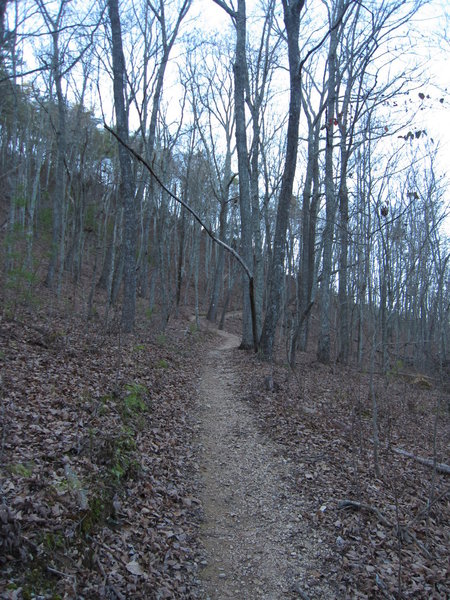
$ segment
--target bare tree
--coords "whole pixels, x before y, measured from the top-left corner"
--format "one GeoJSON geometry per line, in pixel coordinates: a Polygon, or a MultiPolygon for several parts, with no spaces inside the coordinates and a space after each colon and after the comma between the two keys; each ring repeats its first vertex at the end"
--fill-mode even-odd
{"type": "Polygon", "coordinates": [[[274,0],[270,0],[267,4],[258,47],[252,52],[249,62],[248,89],[246,95],[246,101],[250,111],[252,136],[249,161],[250,165],[250,183],[252,218],[254,265],[254,297],[257,340],[261,337],[262,322],[264,282],[264,265],[263,246],[261,225],[260,190],[259,184],[260,178],[260,160],[261,146],[264,142],[262,124],[269,100],[272,80],[277,58],[278,49],[281,43],[281,36],[274,36],[275,6],[274,0]]]}
{"type": "Polygon", "coordinates": [[[298,145],[299,124],[301,105],[301,68],[299,44],[300,15],[304,5],[304,0],[283,0],[283,9],[285,29],[287,38],[289,66],[290,88],[289,115],[284,169],[278,205],[272,257],[268,278],[270,283],[270,290],[267,303],[267,308],[261,338],[261,352],[266,359],[272,359],[274,339],[276,327],[278,321],[281,296],[284,280],[284,265],[286,242],[286,234],[296,168],[298,145]]]}
{"type": "MultiPolygon", "coordinates": [[[[236,39],[234,68],[235,118],[236,144],[238,160],[240,209],[241,223],[241,255],[247,265],[252,265],[253,261],[252,242],[252,224],[250,186],[245,107],[245,96],[248,85],[248,72],[246,52],[247,32],[246,0],[238,0],[236,11],[221,0],[213,0],[224,9],[231,18],[236,31],[236,39]]],[[[256,324],[252,318],[251,291],[250,286],[253,282],[243,274],[243,327],[241,348],[252,348],[257,342],[255,328],[256,324]]]]}
{"type": "Polygon", "coordinates": [[[38,0],[38,5],[52,39],[51,70],[56,93],[58,112],[58,118],[56,126],[57,152],[57,157],[55,173],[55,188],[53,196],[53,206],[52,216],[53,220],[51,252],[47,274],[46,283],[49,287],[53,287],[55,283],[55,275],[57,272],[59,288],[62,273],[64,250],[63,211],[65,202],[66,184],[65,158],[66,148],[66,103],[62,87],[64,64],[60,52],[60,33],[68,4],[68,0],[61,0],[55,17],[49,14],[46,4],[42,0],[38,0]]]}
{"type": "MultiPolygon", "coordinates": [[[[134,200],[134,186],[130,155],[121,143],[119,146],[119,156],[121,172],[121,182],[120,186],[124,212],[123,239],[123,288],[122,327],[125,332],[129,332],[133,329],[135,320],[136,298],[136,210],[134,200]]],[[[121,27],[118,4],[118,0],[108,0],[108,6],[111,31],[111,45],[113,68],[114,100],[115,104],[116,124],[117,133],[124,142],[128,143],[128,117],[125,100],[126,88],[126,74],[125,61],[123,52],[121,27]]]]}
{"type": "MultiPolygon", "coordinates": [[[[233,141],[235,120],[234,105],[233,74],[225,58],[230,53],[228,44],[221,46],[215,41],[197,49],[201,52],[196,58],[190,55],[188,68],[186,69],[187,77],[186,85],[190,86],[190,99],[194,120],[193,126],[197,129],[210,170],[209,180],[213,193],[213,197],[219,204],[218,227],[218,236],[223,242],[227,240],[229,228],[228,220],[230,203],[234,200],[231,194],[235,186],[236,174],[232,173],[232,158],[235,150],[233,141]],[[215,58],[211,65],[207,58],[215,58]]],[[[220,294],[223,287],[224,263],[224,248],[220,245],[216,250],[216,257],[209,305],[206,318],[212,322],[216,322],[218,313],[220,294]]],[[[211,219],[214,219],[214,206],[211,206],[211,219]]]]}
{"type": "MultiPolygon", "coordinates": [[[[132,74],[128,76],[132,100],[139,116],[141,137],[147,160],[151,162],[154,156],[158,120],[165,76],[171,53],[178,37],[181,25],[189,11],[192,0],[183,0],[176,10],[169,10],[165,0],[159,0],[159,3],[145,2],[143,6],[143,13],[140,15],[138,8],[133,6],[138,28],[138,41],[135,48],[141,47],[141,58],[138,64],[134,64],[132,74]]],[[[148,263],[147,258],[149,243],[153,188],[144,171],[137,195],[138,200],[144,197],[144,189],[149,185],[148,193],[142,207],[142,228],[141,249],[138,262],[141,290],[144,296],[148,286],[148,263]]]]}
{"type": "Polygon", "coordinates": [[[7,39],[7,33],[5,29],[5,22],[7,5],[9,0],[0,0],[0,64],[3,65],[4,55],[4,49],[7,39]]]}
{"type": "Polygon", "coordinates": [[[301,243],[297,281],[297,307],[293,330],[290,343],[290,352],[289,359],[292,369],[295,364],[297,346],[305,352],[308,340],[309,322],[312,306],[314,302],[313,292],[314,282],[317,275],[315,266],[317,217],[320,205],[320,184],[319,163],[322,114],[325,109],[325,86],[321,91],[317,109],[315,112],[310,99],[311,92],[309,88],[314,87],[315,73],[304,72],[304,85],[302,87],[302,104],[308,127],[306,169],[302,195],[302,206],[301,243]],[[305,84],[306,75],[308,77],[309,87],[305,84]]]}

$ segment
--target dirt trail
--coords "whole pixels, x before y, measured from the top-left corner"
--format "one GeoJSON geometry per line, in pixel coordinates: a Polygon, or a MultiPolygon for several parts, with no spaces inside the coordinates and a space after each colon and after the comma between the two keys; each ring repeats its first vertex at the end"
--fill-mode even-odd
{"type": "Polygon", "coordinates": [[[236,600],[297,598],[324,599],[337,597],[326,586],[314,564],[320,555],[320,542],[300,517],[298,495],[292,485],[289,464],[281,456],[276,444],[260,433],[250,408],[236,394],[239,378],[229,356],[239,344],[238,338],[232,334],[218,331],[220,338],[216,349],[209,352],[205,358],[200,388],[199,426],[202,451],[202,500],[205,516],[201,532],[202,541],[206,549],[206,563],[201,571],[202,589],[205,599],[216,600],[231,598],[236,600]]]}

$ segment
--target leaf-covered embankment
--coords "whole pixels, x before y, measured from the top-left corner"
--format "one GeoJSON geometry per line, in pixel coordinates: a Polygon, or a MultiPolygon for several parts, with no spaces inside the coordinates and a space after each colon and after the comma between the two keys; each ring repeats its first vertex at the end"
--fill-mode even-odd
{"type": "Polygon", "coordinates": [[[76,319],[54,318],[37,326],[36,321],[23,317],[21,321],[2,320],[0,331],[2,379],[1,396],[1,471],[0,544],[1,593],[3,598],[59,597],[98,598],[170,598],[195,596],[197,553],[196,539],[199,507],[193,487],[195,464],[192,427],[189,418],[195,383],[192,359],[205,342],[205,335],[180,322],[162,334],[151,334],[152,327],[141,328],[135,335],[125,337],[113,332],[108,334],[76,319]]]}
{"type": "Polygon", "coordinates": [[[448,444],[449,416],[447,409],[448,395],[438,384],[420,385],[421,377],[403,377],[393,371],[385,378],[376,375],[375,388],[378,406],[380,477],[375,477],[373,463],[372,401],[369,392],[369,376],[348,367],[328,367],[317,363],[311,354],[301,353],[295,373],[282,363],[269,365],[252,356],[241,355],[238,359],[244,385],[241,392],[255,410],[261,429],[282,445],[293,466],[292,481],[302,502],[302,518],[313,526],[329,552],[319,576],[336,584],[336,598],[408,598],[445,600],[450,596],[448,555],[450,502],[448,474],[433,471],[430,467],[396,452],[398,448],[406,449],[414,455],[449,464],[448,444]]]}

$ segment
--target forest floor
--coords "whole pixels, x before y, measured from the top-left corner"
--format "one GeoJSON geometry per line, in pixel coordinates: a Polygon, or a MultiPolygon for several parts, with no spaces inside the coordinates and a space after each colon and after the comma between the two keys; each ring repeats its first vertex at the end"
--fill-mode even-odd
{"type": "Polygon", "coordinates": [[[311,353],[301,353],[295,374],[285,366],[281,354],[272,366],[238,349],[239,315],[228,318],[225,333],[194,325],[187,316],[171,320],[165,330],[158,332],[156,321],[142,321],[134,335],[120,336],[114,315],[106,329],[102,321],[86,323],[73,310],[59,311],[49,309],[0,317],[0,599],[62,598],[159,599],[170,598],[303,599],[392,598],[445,599],[450,596],[448,555],[450,511],[448,475],[396,452],[401,450],[449,464],[448,396],[436,382],[419,374],[404,375],[394,371],[387,377],[376,376],[380,442],[379,475],[373,473],[372,404],[368,394],[368,375],[349,367],[319,366],[311,353]]]}
{"type": "Polygon", "coordinates": [[[219,331],[219,344],[206,355],[204,368],[200,379],[199,436],[201,451],[201,497],[204,513],[201,536],[207,559],[201,577],[206,598],[251,599],[274,599],[308,597],[317,599],[334,597],[330,587],[317,574],[324,554],[320,547],[321,541],[312,527],[301,518],[301,503],[292,481],[289,461],[283,457],[278,444],[260,432],[252,410],[240,397],[240,373],[229,359],[229,354],[239,346],[239,338],[231,333],[219,331]]]}

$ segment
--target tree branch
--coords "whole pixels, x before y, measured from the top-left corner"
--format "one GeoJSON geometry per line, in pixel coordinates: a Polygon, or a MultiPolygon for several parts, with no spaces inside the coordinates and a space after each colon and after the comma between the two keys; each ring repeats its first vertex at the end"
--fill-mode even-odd
{"type": "Polygon", "coordinates": [[[300,61],[299,68],[299,73],[301,73],[305,64],[311,55],[315,53],[319,49],[320,49],[325,42],[328,37],[334,30],[340,26],[342,22],[347,11],[351,4],[349,3],[343,7],[342,13],[338,17],[335,22],[324,35],[320,41],[306,53],[305,57],[300,61]]]}
{"type": "Polygon", "coordinates": [[[198,214],[191,206],[171,192],[164,184],[147,161],[137,152],[124,141],[120,137],[117,133],[104,123],[104,128],[116,138],[118,142],[128,150],[136,160],[142,163],[165,192],[172,198],[186,209],[196,220],[211,238],[216,243],[221,246],[231,254],[240,264],[251,282],[253,275],[249,267],[238,253],[230,246],[221,240],[211,231],[198,214]]]}
{"type": "Polygon", "coordinates": [[[237,12],[231,8],[224,2],[221,0],[213,0],[216,4],[222,8],[233,20],[235,20],[237,16],[237,12]]]}
{"type": "Polygon", "coordinates": [[[450,475],[450,465],[443,463],[436,463],[431,459],[427,459],[402,449],[393,447],[392,450],[395,453],[412,459],[418,462],[423,465],[427,466],[431,468],[436,468],[436,471],[445,474],[450,475]]]}

